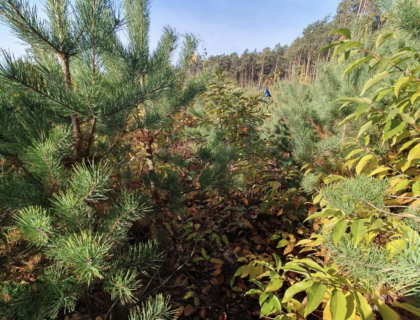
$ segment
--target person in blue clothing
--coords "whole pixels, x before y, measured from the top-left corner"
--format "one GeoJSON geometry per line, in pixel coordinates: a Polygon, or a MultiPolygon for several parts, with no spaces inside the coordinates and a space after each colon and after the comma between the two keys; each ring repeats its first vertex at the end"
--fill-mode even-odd
{"type": "Polygon", "coordinates": [[[271,98],[271,95],[267,87],[265,90],[265,100],[267,100],[267,98],[271,98]]]}

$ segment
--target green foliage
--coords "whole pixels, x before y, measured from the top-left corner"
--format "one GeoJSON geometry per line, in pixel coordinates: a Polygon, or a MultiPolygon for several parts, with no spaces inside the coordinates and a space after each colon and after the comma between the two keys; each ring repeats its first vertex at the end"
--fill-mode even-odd
{"type": "Polygon", "coordinates": [[[195,140],[193,146],[197,159],[201,162],[200,167],[204,168],[199,175],[198,182],[203,189],[217,188],[225,192],[241,188],[246,180],[245,171],[250,176],[257,171],[260,162],[257,156],[264,150],[259,137],[259,128],[266,118],[265,102],[256,95],[248,95],[242,90],[233,86],[230,82],[226,81],[224,71],[217,71],[214,76],[214,80],[208,84],[208,91],[200,96],[195,106],[187,111],[196,118],[194,128],[185,128],[184,136],[193,136],[195,140]]]}
{"type": "Polygon", "coordinates": [[[320,195],[328,202],[329,207],[342,210],[347,215],[352,215],[357,212],[358,208],[361,206],[373,206],[384,210],[384,198],[387,192],[389,185],[387,180],[380,179],[376,179],[372,177],[362,176],[356,176],[358,177],[342,180],[344,181],[333,184],[331,184],[325,187],[320,191],[320,195]]]}
{"type": "MultiPolygon", "coordinates": [[[[175,118],[205,87],[206,74],[187,78],[190,63],[199,42],[193,34],[182,37],[179,60],[175,65],[170,62],[181,40],[180,35],[170,27],[166,27],[156,48],[149,47],[150,15],[150,0],[122,1],[102,0],[58,1],[48,0],[42,4],[46,14],[45,20],[39,17],[37,7],[24,0],[0,0],[0,18],[18,39],[30,46],[26,56],[18,59],[3,49],[0,65],[0,161],[0,207],[2,219],[1,252],[1,284],[0,319],[42,319],[68,316],[76,310],[84,317],[94,318],[96,312],[110,316],[123,304],[136,305],[142,280],[148,277],[148,272],[161,266],[165,256],[159,244],[144,237],[140,240],[133,228],[134,224],[152,212],[152,205],[148,196],[133,188],[132,181],[122,178],[130,175],[128,142],[140,131],[152,140],[162,131],[170,132],[175,118]],[[127,42],[118,36],[123,30],[128,36],[127,42]],[[98,306],[91,300],[100,301],[98,306]]],[[[157,300],[143,305],[139,318],[160,314],[169,315],[167,304],[160,295],[157,300]]]]}
{"type": "Polygon", "coordinates": [[[14,217],[17,229],[19,229],[22,233],[23,237],[30,245],[34,245],[38,247],[44,246],[48,243],[49,239],[54,232],[53,223],[52,217],[47,214],[42,208],[33,207],[29,207],[20,211],[19,214],[14,217]]]}
{"type": "Polygon", "coordinates": [[[301,185],[303,189],[307,194],[311,194],[314,193],[317,189],[318,179],[314,174],[310,173],[309,173],[302,178],[301,185]]]}
{"type": "Polygon", "coordinates": [[[130,320],[164,320],[169,319],[173,316],[173,312],[169,310],[169,302],[164,299],[162,295],[157,295],[155,299],[149,298],[140,308],[139,306],[134,309],[130,310],[130,320]]]}
{"type": "MultiPolygon", "coordinates": [[[[313,193],[313,203],[322,209],[318,212],[312,207],[307,218],[318,232],[298,243],[304,247],[301,252],[318,250],[315,256],[327,256],[321,266],[313,261],[309,265],[306,258],[293,260],[278,269],[300,274],[301,278],[284,292],[285,302],[290,301],[295,294],[306,291],[307,302],[304,311],[297,305],[289,306],[298,318],[305,318],[320,305],[323,296],[324,319],[346,319],[357,314],[363,319],[374,319],[372,308],[377,308],[384,319],[398,319],[399,315],[391,308],[400,302],[389,305],[380,298],[387,294],[400,298],[416,294],[419,290],[416,248],[419,236],[417,226],[419,218],[418,186],[420,150],[418,146],[419,125],[419,107],[418,50],[409,39],[393,40],[402,34],[385,29],[374,37],[361,33],[360,27],[352,30],[342,28],[332,31],[340,40],[326,45],[321,51],[333,50],[332,56],[338,56],[334,64],[318,65],[319,75],[312,85],[282,82],[277,86],[282,90],[277,98],[279,105],[275,121],[287,127],[291,135],[291,155],[303,164],[302,171],[306,170],[301,184],[306,192],[313,193]],[[306,267],[313,268],[313,272],[306,270],[306,267]]],[[[387,13],[393,23],[415,37],[416,31],[413,21],[419,10],[413,6],[414,2],[395,1],[392,9],[387,13]],[[408,16],[407,7],[414,12],[408,16]]],[[[277,310],[267,297],[267,288],[261,278],[270,277],[270,282],[279,277],[287,282],[289,274],[274,272],[274,266],[265,265],[272,272],[265,272],[254,279],[263,283],[262,290],[248,293],[259,293],[262,314],[283,313],[282,308],[277,310]]],[[[411,312],[416,315],[417,309],[413,306],[411,312]]],[[[278,297],[283,294],[279,286],[278,297]]]]}

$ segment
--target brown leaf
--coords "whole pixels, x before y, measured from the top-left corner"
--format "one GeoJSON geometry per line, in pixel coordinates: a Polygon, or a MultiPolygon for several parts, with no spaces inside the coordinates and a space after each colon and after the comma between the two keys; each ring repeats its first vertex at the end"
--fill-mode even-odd
{"type": "Polygon", "coordinates": [[[202,308],[204,309],[201,309],[200,314],[200,316],[204,319],[206,319],[206,309],[202,308]]]}
{"type": "Polygon", "coordinates": [[[213,288],[210,284],[206,286],[205,286],[203,290],[203,291],[200,292],[203,294],[205,294],[210,291],[211,288],[213,288]]]}
{"type": "Polygon", "coordinates": [[[238,281],[237,283],[238,287],[239,287],[245,291],[249,290],[248,289],[248,288],[243,281],[238,281]]]}
{"type": "Polygon", "coordinates": [[[229,263],[234,264],[235,264],[235,261],[231,258],[227,252],[226,251],[223,255],[226,261],[227,260],[229,263]]]}
{"type": "Polygon", "coordinates": [[[188,316],[192,314],[195,310],[193,306],[191,305],[187,305],[184,309],[184,316],[188,316]]]}
{"type": "Polygon", "coordinates": [[[180,317],[181,317],[182,313],[183,315],[184,310],[184,306],[182,306],[178,308],[174,315],[175,320],[176,319],[180,317]]]}
{"type": "Polygon", "coordinates": [[[249,220],[244,218],[241,218],[241,222],[247,227],[251,229],[254,229],[249,220]]]}
{"type": "Polygon", "coordinates": [[[308,212],[308,216],[311,216],[312,215],[318,210],[317,207],[311,207],[308,212]]]}
{"type": "Polygon", "coordinates": [[[293,251],[294,248],[296,243],[296,239],[293,239],[289,241],[284,251],[283,255],[286,255],[293,251]]]}
{"type": "Polygon", "coordinates": [[[176,279],[174,284],[176,285],[174,286],[178,286],[180,285],[184,282],[184,278],[182,276],[178,276],[180,277],[176,277],[178,278],[176,279]]]}
{"type": "Polygon", "coordinates": [[[215,270],[212,274],[213,276],[217,276],[221,274],[221,269],[219,269],[215,270]]]}
{"type": "Polygon", "coordinates": [[[236,255],[241,249],[241,247],[237,247],[233,250],[233,254],[236,255]]]}
{"type": "Polygon", "coordinates": [[[223,283],[224,281],[224,277],[222,273],[221,275],[219,275],[218,279],[219,283],[223,283]]]}
{"type": "Polygon", "coordinates": [[[245,249],[245,250],[242,251],[242,255],[240,256],[246,257],[244,256],[252,255],[254,254],[250,251],[245,249]]]}
{"type": "Polygon", "coordinates": [[[202,291],[203,294],[205,294],[209,292],[212,287],[211,285],[207,285],[202,291]]]}
{"type": "Polygon", "coordinates": [[[219,320],[227,320],[227,316],[226,313],[224,313],[219,316],[219,320]]]}
{"type": "Polygon", "coordinates": [[[212,278],[210,282],[215,286],[218,286],[219,284],[219,280],[218,282],[217,278],[212,278]]]}
{"type": "Polygon", "coordinates": [[[6,304],[7,303],[11,300],[11,298],[8,294],[4,292],[3,295],[3,300],[6,304]]]}

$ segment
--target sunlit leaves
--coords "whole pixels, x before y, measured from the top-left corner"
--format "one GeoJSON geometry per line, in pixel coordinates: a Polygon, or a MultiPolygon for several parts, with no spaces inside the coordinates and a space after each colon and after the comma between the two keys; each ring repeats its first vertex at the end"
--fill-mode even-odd
{"type": "Polygon", "coordinates": [[[341,289],[333,289],[330,302],[330,311],[332,315],[332,319],[335,320],[345,320],[347,311],[347,304],[346,299],[341,289]]]}
{"type": "Polygon", "coordinates": [[[389,30],[387,30],[385,31],[379,35],[376,41],[376,47],[379,48],[383,43],[392,38],[396,38],[395,34],[391,31],[389,30]]]}
{"type": "Polygon", "coordinates": [[[364,95],[366,92],[368,90],[373,86],[383,79],[387,76],[389,75],[389,71],[385,71],[377,74],[369,80],[367,81],[362,90],[361,95],[364,95]]]}
{"type": "Polygon", "coordinates": [[[335,226],[334,225],[333,238],[334,244],[337,245],[339,241],[344,235],[346,231],[347,227],[347,221],[343,220],[339,220],[335,226]]]}
{"type": "Polygon", "coordinates": [[[372,299],[372,300],[378,308],[379,311],[384,319],[391,320],[401,320],[401,318],[399,314],[392,309],[382,301],[378,299],[372,299]]]}
{"type": "Polygon", "coordinates": [[[291,300],[297,293],[308,290],[310,288],[314,285],[314,281],[312,280],[307,280],[309,281],[304,281],[295,283],[295,284],[287,289],[282,300],[282,302],[287,302],[291,300]]]}
{"type": "Polygon", "coordinates": [[[355,296],[358,309],[358,313],[361,317],[364,320],[374,320],[373,310],[367,301],[363,294],[356,292],[355,296]]]}
{"type": "Polygon", "coordinates": [[[345,28],[340,28],[342,29],[336,29],[332,30],[329,34],[331,35],[336,34],[340,34],[348,38],[349,39],[351,39],[351,31],[349,29],[345,28]]]}
{"type": "Polygon", "coordinates": [[[357,219],[352,223],[351,227],[350,227],[353,238],[354,246],[356,246],[362,241],[365,234],[367,230],[367,226],[365,225],[365,221],[361,219],[357,219]]]}
{"type": "Polygon", "coordinates": [[[316,309],[318,308],[324,298],[325,293],[327,289],[325,285],[319,283],[315,283],[309,288],[308,293],[308,300],[305,309],[305,317],[309,315],[311,313],[316,309]]]}

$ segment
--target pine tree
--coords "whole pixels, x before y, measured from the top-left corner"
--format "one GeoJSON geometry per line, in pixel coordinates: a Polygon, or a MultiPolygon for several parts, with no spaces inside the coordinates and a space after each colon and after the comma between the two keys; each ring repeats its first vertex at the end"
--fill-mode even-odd
{"type": "MultiPolygon", "coordinates": [[[[149,137],[145,142],[149,148],[158,132],[170,128],[173,116],[189,103],[204,87],[203,77],[187,79],[186,72],[199,40],[192,35],[186,35],[178,62],[174,65],[171,60],[181,37],[170,26],[164,29],[162,38],[153,51],[149,46],[150,0],[124,0],[121,13],[118,2],[107,0],[46,0],[45,5],[46,19],[40,18],[36,7],[23,0],[0,0],[0,17],[19,39],[30,46],[25,57],[15,58],[11,52],[3,51],[0,66],[0,155],[4,170],[0,172],[0,209],[2,214],[0,263],[2,267],[1,282],[0,317],[7,319],[46,319],[76,312],[93,319],[99,314],[106,314],[109,320],[122,305],[133,307],[139,300],[138,292],[145,274],[160,266],[164,256],[156,242],[138,242],[132,236],[135,232],[132,225],[151,211],[150,199],[136,190],[129,190],[118,175],[122,165],[115,160],[129,158],[122,139],[139,130],[149,137]],[[124,29],[129,36],[125,40],[119,36],[124,29]]],[[[156,313],[155,319],[163,319],[170,315],[167,302],[161,296],[132,310],[131,319],[142,319],[156,313]]]]}

